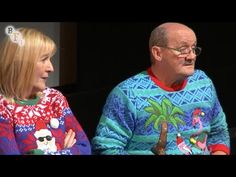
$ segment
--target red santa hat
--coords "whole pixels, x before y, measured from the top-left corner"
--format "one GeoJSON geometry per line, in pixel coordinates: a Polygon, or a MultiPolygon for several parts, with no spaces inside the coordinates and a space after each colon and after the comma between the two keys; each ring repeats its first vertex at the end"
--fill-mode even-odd
{"type": "Polygon", "coordinates": [[[48,129],[44,121],[40,120],[36,122],[35,130],[36,130],[34,134],[34,136],[38,139],[39,137],[52,136],[52,134],[48,129]]]}
{"type": "Polygon", "coordinates": [[[204,116],[204,112],[201,112],[203,111],[199,108],[198,108],[194,110],[193,115],[194,116],[200,116],[198,115],[204,116]]]}
{"type": "Polygon", "coordinates": [[[180,133],[178,133],[176,137],[176,141],[177,145],[178,145],[183,142],[183,138],[182,138],[180,133]]]}

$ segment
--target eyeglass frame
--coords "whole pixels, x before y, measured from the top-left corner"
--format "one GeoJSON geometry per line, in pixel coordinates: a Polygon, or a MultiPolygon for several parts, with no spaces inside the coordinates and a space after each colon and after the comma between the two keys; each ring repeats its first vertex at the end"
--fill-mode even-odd
{"type": "Polygon", "coordinates": [[[189,48],[191,48],[188,53],[183,53],[180,51],[182,47],[178,48],[164,47],[166,46],[154,45],[162,48],[164,48],[172,50],[179,52],[178,56],[182,55],[185,56],[186,55],[187,56],[192,52],[197,56],[199,56],[201,54],[202,48],[198,46],[194,47],[187,47],[182,50],[185,50],[189,48]],[[200,50],[199,51],[199,54],[196,54],[196,49],[200,50]]]}
{"type": "Polygon", "coordinates": [[[44,137],[40,137],[37,139],[41,142],[45,141],[43,140],[46,139],[47,141],[51,141],[52,140],[52,136],[48,135],[44,137]]]}

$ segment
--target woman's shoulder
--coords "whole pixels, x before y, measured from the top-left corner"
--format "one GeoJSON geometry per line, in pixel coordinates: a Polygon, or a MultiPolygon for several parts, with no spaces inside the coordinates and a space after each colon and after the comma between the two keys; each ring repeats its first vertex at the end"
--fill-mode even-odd
{"type": "Polygon", "coordinates": [[[10,100],[6,99],[1,93],[0,96],[0,104],[1,108],[3,105],[4,107],[10,105],[10,100]]]}
{"type": "Polygon", "coordinates": [[[49,96],[63,96],[63,94],[58,90],[54,88],[47,87],[46,89],[45,87],[45,90],[43,92],[44,95],[49,96]]]}
{"type": "Polygon", "coordinates": [[[4,96],[0,94],[0,118],[3,119],[8,119],[12,120],[11,110],[10,112],[10,110],[14,109],[14,107],[4,96]]]}
{"type": "Polygon", "coordinates": [[[57,101],[57,102],[59,101],[60,102],[64,100],[66,100],[65,96],[58,90],[54,88],[47,87],[43,92],[43,99],[47,101],[53,102],[57,101]]]}

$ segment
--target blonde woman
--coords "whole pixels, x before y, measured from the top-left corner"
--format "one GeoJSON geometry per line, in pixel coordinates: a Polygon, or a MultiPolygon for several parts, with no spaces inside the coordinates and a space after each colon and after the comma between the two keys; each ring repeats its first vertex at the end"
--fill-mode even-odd
{"type": "Polygon", "coordinates": [[[53,40],[44,34],[34,29],[20,28],[14,33],[8,34],[0,46],[0,154],[11,155],[35,154],[82,155],[91,154],[90,145],[87,137],[79,123],[72,112],[65,97],[57,90],[46,87],[46,81],[53,69],[51,59],[56,51],[56,46],[53,40]]]}

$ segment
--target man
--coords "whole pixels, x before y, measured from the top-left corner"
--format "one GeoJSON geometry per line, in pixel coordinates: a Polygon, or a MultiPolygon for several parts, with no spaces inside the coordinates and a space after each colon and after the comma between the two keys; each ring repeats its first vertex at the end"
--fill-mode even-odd
{"type": "Polygon", "coordinates": [[[152,31],[149,42],[149,46],[151,58],[151,67],[144,71],[122,82],[113,89],[107,99],[95,136],[92,141],[94,154],[158,154],[156,155],[180,154],[192,155],[199,154],[230,154],[229,141],[229,135],[225,115],[220,104],[213,84],[203,71],[199,70],[195,70],[195,65],[196,57],[201,53],[201,48],[197,46],[197,40],[194,31],[185,25],[178,23],[163,23],[152,31]]]}

